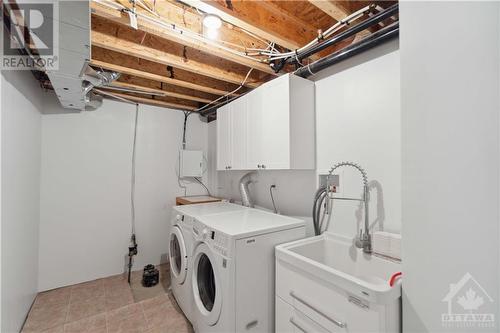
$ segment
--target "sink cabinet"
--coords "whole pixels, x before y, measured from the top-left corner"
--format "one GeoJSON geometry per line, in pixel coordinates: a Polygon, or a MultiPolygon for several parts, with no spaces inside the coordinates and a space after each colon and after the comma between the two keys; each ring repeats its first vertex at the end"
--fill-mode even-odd
{"type": "Polygon", "coordinates": [[[314,95],[314,83],[305,79],[293,75],[287,74],[266,83],[254,90],[217,110],[217,170],[311,169],[315,168],[314,95]]]}
{"type": "MultiPolygon", "coordinates": [[[[395,332],[401,332],[400,321],[401,305],[399,296],[391,294],[401,286],[396,286],[394,291],[388,290],[385,297],[375,296],[369,284],[356,283],[357,287],[352,289],[348,287],[344,288],[342,284],[307,267],[307,262],[312,263],[311,259],[304,259],[306,263],[295,264],[293,260],[288,260],[286,254],[280,253],[288,244],[284,244],[277,247],[276,270],[276,332],[395,332]]],[[[331,246],[318,240],[317,244],[324,248],[331,246]]],[[[341,248],[345,244],[339,243],[334,245],[343,254],[341,248]]],[[[301,244],[315,242],[306,240],[294,242],[301,244]]],[[[373,281],[377,285],[382,286],[383,281],[373,281]]],[[[311,246],[306,250],[311,254],[311,246]]],[[[375,288],[382,291],[383,286],[375,288]]],[[[349,245],[345,243],[346,251],[349,245]]],[[[297,252],[305,249],[301,248],[297,252]]]]}

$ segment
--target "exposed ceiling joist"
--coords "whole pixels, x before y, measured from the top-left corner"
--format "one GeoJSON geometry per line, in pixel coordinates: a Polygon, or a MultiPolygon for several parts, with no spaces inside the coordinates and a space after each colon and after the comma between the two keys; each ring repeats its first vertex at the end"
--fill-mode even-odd
{"type": "Polygon", "coordinates": [[[294,35],[294,30],[283,33],[290,25],[286,22],[286,18],[282,17],[275,17],[271,14],[259,6],[260,1],[230,1],[231,5],[229,9],[226,5],[228,2],[219,0],[208,1],[196,0],[181,0],[185,3],[204,12],[211,13],[216,15],[226,22],[230,23],[260,37],[292,50],[300,47],[304,44],[296,40],[298,36],[294,35]],[[277,29],[281,30],[281,33],[275,31],[277,29]]]}
{"type": "Polygon", "coordinates": [[[328,0],[308,0],[309,2],[337,21],[340,21],[350,14],[348,11],[332,2],[328,0]]]}
{"type": "MultiPolygon", "coordinates": [[[[91,35],[92,45],[131,56],[137,57],[154,62],[179,68],[184,70],[214,78],[223,81],[230,82],[236,84],[240,84],[244,81],[246,73],[242,74],[236,73],[223,68],[216,67],[211,65],[187,58],[180,57],[176,55],[168,53],[158,49],[139,44],[123,39],[94,30],[91,35]]],[[[253,88],[257,87],[260,84],[251,81],[250,77],[244,85],[253,88]]]]}
{"type": "Polygon", "coordinates": [[[118,81],[114,81],[110,86],[121,88],[134,90],[146,92],[149,92],[153,94],[160,94],[164,96],[193,101],[205,103],[209,103],[212,101],[205,98],[189,95],[173,92],[167,91],[162,89],[147,87],[135,84],[118,81]]]}
{"type": "MultiPolygon", "coordinates": [[[[197,90],[216,95],[224,95],[230,92],[194,83],[171,78],[161,75],[151,73],[135,69],[114,64],[92,59],[91,65],[120,73],[165,83],[191,89],[197,90]]],[[[237,93],[232,95],[238,95],[237,93]]]]}
{"type": "MultiPolygon", "coordinates": [[[[221,58],[230,61],[236,62],[267,73],[276,75],[269,65],[239,55],[227,50],[222,43],[211,43],[206,41],[193,39],[172,30],[164,28],[139,16],[137,20],[138,28],[143,31],[156,36],[178,43],[185,45],[192,48],[221,58]]],[[[123,25],[129,26],[130,20],[129,16],[122,12],[110,8],[95,2],[91,2],[92,13],[95,15],[123,25]]],[[[183,16],[171,16],[171,18],[178,19],[169,24],[174,24],[178,26],[184,25],[186,12],[183,16]]],[[[161,6],[170,8],[172,12],[180,9],[174,5],[165,1],[161,6]]],[[[194,15],[190,13],[187,15],[194,15]]]]}
{"type": "Polygon", "coordinates": [[[116,96],[119,98],[127,99],[127,100],[139,103],[149,104],[151,105],[177,109],[193,111],[197,109],[196,107],[170,102],[165,101],[161,100],[141,97],[130,95],[129,94],[117,93],[113,91],[114,92],[110,92],[111,94],[116,96]]]}

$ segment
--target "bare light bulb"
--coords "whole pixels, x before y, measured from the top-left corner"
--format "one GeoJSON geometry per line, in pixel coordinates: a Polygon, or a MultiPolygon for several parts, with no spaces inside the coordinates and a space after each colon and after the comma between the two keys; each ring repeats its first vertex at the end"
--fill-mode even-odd
{"type": "Polygon", "coordinates": [[[214,40],[217,39],[218,35],[218,30],[214,29],[205,29],[205,36],[210,39],[214,40]]]}
{"type": "Polygon", "coordinates": [[[215,30],[219,29],[222,25],[222,21],[221,20],[217,15],[211,14],[206,14],[203,18],[203,26],[209,30],[215,30]]]}

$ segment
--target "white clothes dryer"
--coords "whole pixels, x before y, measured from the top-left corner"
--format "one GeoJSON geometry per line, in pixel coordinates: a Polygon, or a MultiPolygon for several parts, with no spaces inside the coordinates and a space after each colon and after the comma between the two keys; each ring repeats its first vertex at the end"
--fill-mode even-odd
{"type": "Polygon", "coordinates": [[[193,299],[191,281],[191,275],[193,247],[193,236],[192,227],[194,218],[206,215],[245,210],[249,208],[224,202],[213,203],[176,206],[174,205],[171,218],[171,228],[169,240],[169,254],[171,285],[172,292],[179,306],[187,318],[191,321],[192,315],[193,299]]]}
{"type": "Polygon", "coordinates": [[[274,315],[275,303],[274,292],[275,262],[274,249],[276,245],[305,237],[305,223],[301,220],[254,209],[206,216],[193,220],[194,250],[191,282],[193,293],[193,316],[192,323],[196,333],[215,332],[260,332],[265,333],[274,331],[274,315]]]}

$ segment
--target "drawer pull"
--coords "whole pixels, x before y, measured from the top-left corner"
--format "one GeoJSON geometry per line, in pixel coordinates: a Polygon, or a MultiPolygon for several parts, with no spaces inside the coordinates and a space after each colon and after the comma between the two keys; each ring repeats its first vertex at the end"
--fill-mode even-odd
{"type": "Polygon", "coordinates": [[[369,305],[365,303],[361,300],[355,297],[351,296],[349,296],[348,301],[362,308],[367,309],[369,308],[369,305]]]}
{"type": "Polygon", "coordinates": [[[289,319],[291,320],[289,320],[291,324],[300,330],[305,333],[310,333],[307,330],[297,323],[293,317],[291,318],[289,319]]]}
{"type": "Polygon", "coordinates": [[[322,311],[315,306],[310,303],[302,298],[298,296],[292,291],[291,290],[290,295],[290,296],[306,306],[310,308],[319,314],[323,317],[336,325],[341,328],[345,328],[347,326],[346,323],[331,318],[322,311]]]}

